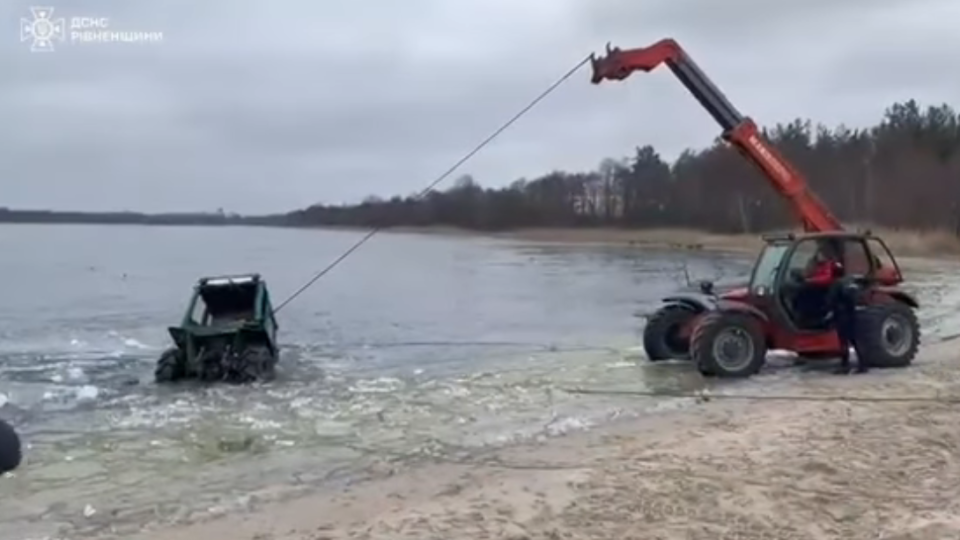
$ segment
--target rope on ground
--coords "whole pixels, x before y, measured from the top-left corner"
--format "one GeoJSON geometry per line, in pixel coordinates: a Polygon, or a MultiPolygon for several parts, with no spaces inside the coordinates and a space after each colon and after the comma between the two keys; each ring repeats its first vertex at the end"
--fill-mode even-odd
{"type": "MultiPolygon", "coordinates": [[[[450,167],[413,198],[419,200],[425,197],[461,166],[505,131],[565,82],[585,65],[592,58],[588,55],[537,96],[517,113],[450,167]]],[[[275,314],[308,289],[317,281],[323,277],[356,251],[360,247],[386,227],[378,226],[371,230],[364,236],[316,274],[274,309],[275,314]]]]}
{"type": "Polygon", "coordinates": [[[626,396],[664,398],[694,399],[701,402],[716,400],[773,401],[840,402],[883,403],[925,403],[960,404],[960,397],[942,396],[937,395],[927,396],[898,396],[834,395],[807,395],[797,394],[793,395],[775,394],[713,394],[706,390],[689,392],[600,389],[572,388],[559,388],[560,391],[572,394],[608,396],[626,396]]]}

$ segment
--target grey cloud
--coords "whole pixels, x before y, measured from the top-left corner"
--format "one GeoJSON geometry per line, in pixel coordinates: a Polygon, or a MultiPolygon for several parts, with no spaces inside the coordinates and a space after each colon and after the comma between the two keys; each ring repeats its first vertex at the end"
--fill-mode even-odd
{"type": "MultiPolygon", "coordinates": [[[[740,107],[763,123],[801,117],[852,124],[871,122],[890,100],[914,97],[944,101],[960,92],[960,78],[939,64],[957,39],[945,24],[955,0],[861,0],[796,2],[685,0],[492,0],[324,1],[289,0],[128,2],[120,0],[75,0],[55,5],[57,16],[108,16],[116,29],[164,32],[164,42],[150,45],[64,45],[52,54],[32,54],[13,36],[0,39],[0,97],[0,206],[157,210],[226,208],[243,212],[278,211],[324,201],[353,201],[369,193],[385,195],[417,191],[587,53],[610,41],[623,47],[642,46],[667,35],[679,38],[740,107]]],[[[652,143],[670,157],[686,147],[709,144],[718,130],[666,71],[616,84],[592,87],[584,70],[466,166],[482,183],[501,184],[556,168],[580,169],[594,166],[604,157],[629,153],[634,145],[652,143]]],[[[0,16],[14,29],[32,2],[16,0],[0,6],[0,16]]]]}

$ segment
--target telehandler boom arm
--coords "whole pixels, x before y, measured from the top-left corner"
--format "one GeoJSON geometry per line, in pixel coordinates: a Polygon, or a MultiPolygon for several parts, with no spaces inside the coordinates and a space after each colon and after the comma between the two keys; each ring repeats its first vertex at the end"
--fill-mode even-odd
{"type": "Polygon", "coordinates": [[[661,64],[665,64],[718,123],[723,129],[722,138],[758,167],[777,191],[788,200],[807,232],[826,232],[843,230],[842,225],[826,206],[809,188],[807,181],[799,171],[783,157],[779,151],[764,139],[754,121],[739,112],[687,54],[677,42],[671,39],[664,39],[648,47],[623,50],[608,46],[604,56],[590,58],[593,70],[592,83],[597,85],[604,80],[623,80],[635,71],[650,72],[661,64]]]}

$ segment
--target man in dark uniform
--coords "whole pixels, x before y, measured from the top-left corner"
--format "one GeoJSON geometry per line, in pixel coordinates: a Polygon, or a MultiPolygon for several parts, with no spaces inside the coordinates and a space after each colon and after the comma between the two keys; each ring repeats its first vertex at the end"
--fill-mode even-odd
{"type": "MultiPolygon", "coordinates": [[[[837,333],[841,350],[841,362],[836,371],[839,374],[847,374],[851,372],[850,359],[850,350],[851,346],[855,347],[856,331],[856,308],[860,294],[860,289],[856,282],[850,277],[845,275],[844,267],[840,258],[824,252],[824,256],[820,258],[807,279],[809,284],[829,287],[825,299],[827,313],[832,314],[832,325],[837,333]]],[[[864,373],[868,371],[868,365],[866,361],[858,356],[856,373],[864,373]]]]}
{"type": "Polygon", "coordinates": [[[11,425],[0,419],[0,474],[10,472],[18,468],[21,462],[22,456],[21,442],[19,437],[11,425]]]}
{"type": "MultiPolygon", "coordinates": [[[[835,266],[837,270],[836,278],[828,295],[828,305],[832,312],[841,350],[841,363],[837,370],[838,374],[847,374],[851,372],[850,359],[850,347],[856,348],[856,308],[860,299],[861,289],[852,277],[843,275],[843,265],[838,262],[835,266]]],[[[866,373],[869,369],[868,360],[858,355],[856,373],[866,373]]]]}

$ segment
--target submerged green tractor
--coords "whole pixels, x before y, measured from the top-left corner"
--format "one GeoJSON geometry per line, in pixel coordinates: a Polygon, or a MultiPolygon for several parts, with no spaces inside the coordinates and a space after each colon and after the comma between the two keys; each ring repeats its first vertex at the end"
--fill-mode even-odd
{"type": "Polygon", "coordinates": [[[181,325],[168,328],[175,345],[163,353],[156,364],[155,379],[159,384],[194,379],[206,382],[221,381],[240,384],[273,379],[279,352],[276,337],[278,328],[265,281],[257,274],[201,278],[194,288],[193,294],[181,325]]]}

